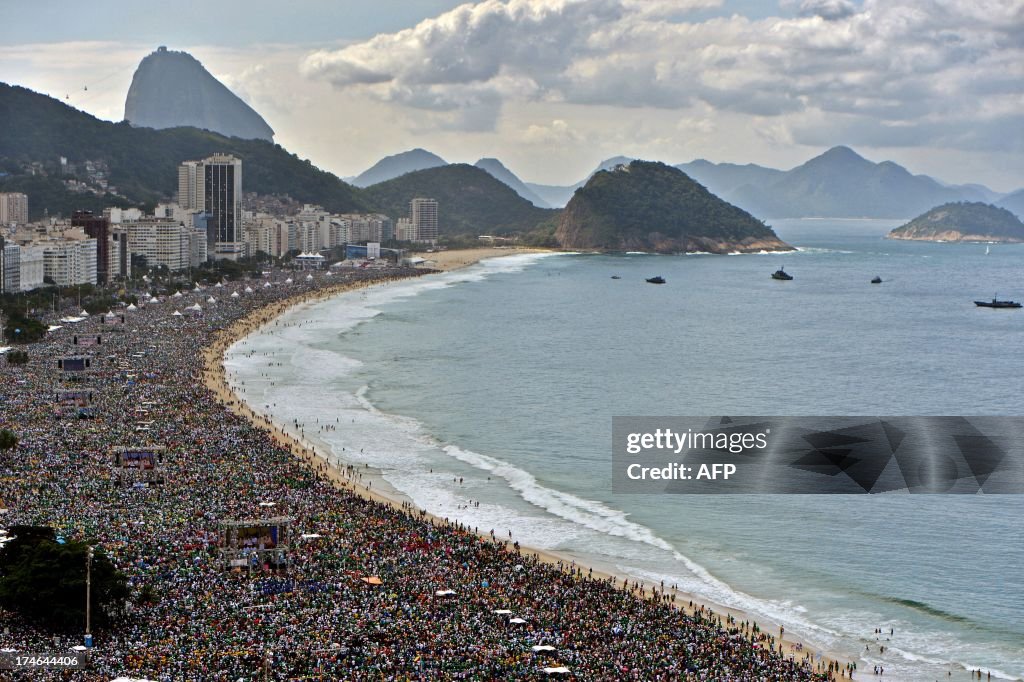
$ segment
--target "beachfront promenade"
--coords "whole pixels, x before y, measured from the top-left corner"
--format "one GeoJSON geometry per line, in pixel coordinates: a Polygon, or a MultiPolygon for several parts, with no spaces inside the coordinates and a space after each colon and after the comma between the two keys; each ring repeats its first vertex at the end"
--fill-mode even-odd
{"type": "MultiPolygon", "coordinates": [[[[60,535],[100,544],[129,579],[133,594],[154,592],[156,603],[135,603],[116,630],[96,630],[90,671],[38,673],[14,679],[109,680],[121,675],[164,681],[306,680],[551,680],[544,668],[566,667],[572,680],[806,680],[830,678],[789,653],[779,655],[773,638],[700,609],[695,614],[673,607],[671,597],[543,562],[499,538],[496,542],[408,507],[377,502],[338,483],[346,478],[317,459],[298,457],[267,423],[243,413],[224,387],[222,374],[206,371],[211,347],[216,361],[231,338],[273,318],[289,302],[349,287],[423,273],[394,269],[314,276],[275,272],[265,281],[242,281],[194,290],[125,313],[125,325],[103,325],[97,315],[49,333],[45,341],[27,346],[30,363],[0,369],[0,428],[12,429],[22,441],[0,458],[0,525],[53,525],[60,535]],[[287,572],[225,570],[218,551],[218,521],[274,516],[293,518],[295,540],[287,572]],[[145,489],[117,484],[112,462],[115,446],[165,446],[165,484],[145,489]],[[87,353],[96,359],[80,383],[95,391],[94,419],[54,418],[54,395],[72,385],[57,366],[57,359],[87,353]],[[102,334],[102,345],[84,348],[71,345],[73,335],[102,334]],[[174,316],[197,302],[203,312],[174,316]]],[[[82,643],[81,631],[57,633],[35,629],[11,614],[0,612],[0,648],[52,653],[82,643]]]]}

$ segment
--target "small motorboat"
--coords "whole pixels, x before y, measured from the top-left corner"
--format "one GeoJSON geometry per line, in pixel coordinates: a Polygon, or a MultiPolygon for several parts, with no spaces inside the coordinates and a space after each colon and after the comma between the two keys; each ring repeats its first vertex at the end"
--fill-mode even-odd
{"type": "Polygon", "coordinates": [[[646,279],[646,282],[654,284],[663,284],[667,281],[663,277],[659,276],[654,277],[646,279]]]}
{"type": "Polygon", "coordinates": [[[771,274],[772,279],[786,281],[793,280],[793,276],[785,272],[783,268],[780,267],[780,269],[771,274]]]}
{"type": "Polygon", "coordinates": [[[1004,309],[1013,309],[1022,308],[1022,303],[1008,300],[999,300],[995,295],[991,301],[975,301],[976,306],[980,307],[1004,309]]]}
{"type": "Polygon", "coordinates": [[[875,276],[871,281],[872,284],[879,284],[883,282],[883,281],[880,276],[875,276]]]}
{"type": "Polygon", "coordinates": [[[622,278],[621,277],[617,275],[613,275],[612,274],[611,279],[617,280],[622,278]]]}

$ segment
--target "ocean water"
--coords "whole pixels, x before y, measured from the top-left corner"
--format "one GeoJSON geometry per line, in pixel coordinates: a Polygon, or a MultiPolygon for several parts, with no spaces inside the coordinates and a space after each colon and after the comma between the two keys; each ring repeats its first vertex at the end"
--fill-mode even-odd
{"type": "Polygon", "coordinates": [[[977,309],[974,298],[1024,298],[1024,246],[937,244],[883,240],[894,221],[777,221],[774,228],[800,252],[778,256],[530,255],[490,260],[462,271],[359,291],[298,309],[229,350],[227,365],[231,379],[251,405],[345,462],[367,464],[382,476],[373,485],[392,487],[438,516],[449,517],[613,572],[666,583],[718,604],[744,610],[764,625],[781,624],[820,651],[857,660],[862,680],[881,664],[890,680],[969,679],[966,670],[983,669],[995,679],[1024,679],[1024,496],[812,496],[616,495],[611,492],[611,418],[615,415],[1016,415],[1022,412],[1024,312],[977,309]],[[796,279],[773,282],[768,275],[782,264],[796,279]],[[667,278],[664,287],[643,282],[655,274],[667,278]]]}

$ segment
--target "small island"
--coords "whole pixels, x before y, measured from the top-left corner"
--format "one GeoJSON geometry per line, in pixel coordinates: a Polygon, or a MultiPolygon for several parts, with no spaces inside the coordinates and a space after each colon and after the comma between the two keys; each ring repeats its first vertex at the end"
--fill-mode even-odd
{"type": "Polygon", "coordinates": [[[594,174],[582,189],[577,190],[559,219],[556,237],[562,248],[610,252],[623,251],[641,251],[663,253],[705,252],[718,254],[793,251],[792,247],[780,240],[771,228],[745,211],[717,197],[677,168],[656,162],[635,161],[594,174]]]}
{"type": "Polygon", "coordinates": [[[890,232],[888,238],[894,239],[948,242],[994,242],[1013,243],[1024,242],[1024,224],[1012,213],[1006,209],[979,202],[957,202],[944,204],[932,209],[890,232]]]}

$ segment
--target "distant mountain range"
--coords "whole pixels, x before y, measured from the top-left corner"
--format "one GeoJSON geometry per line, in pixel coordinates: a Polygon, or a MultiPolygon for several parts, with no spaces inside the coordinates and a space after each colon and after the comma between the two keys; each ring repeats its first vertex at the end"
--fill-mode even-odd
{"type": "Polygon", "coordinates": [[[124,119],[134,126],[161,129],[187,126],[212,131],[228,137],[273,141],[274,132],[261,116],[209,73],[198,60],[185,52],[171,51],[162,46],[141,60],[126,96],[124,119]]]}
{"type": "Polygon", "coordinates": [[[894,239],[954,242],[969,241],[1024,242],[1024,224],[1009,210],[980,202],[947,203],[932,209],[890,232],[888,237],[894,239]]]}
{"type": "Polygon", "coordinates": [[[771,229],[748,213],[718,198],[677,168],[655,162],[633,161],[626,165],[618,164],[612,169],[597,172],[577,191],[561,214],[555,236],[564,248],[609,251],[652,251],[662,253],[705,252],[716,253],[776,251],[791,251],[792,247],[781,241],[771,229]]]}
{"type": "MultiPolygon", "coordinates": [[[[857,218],[907,218],[944,203],[964,201],[981,201],[1003,206],[1020,215],[1024,215],[1024,190],[1005,196],[979,184],[947,185],[925,175],[914,175],[898,164],[888,161],[877,163],[867,160],[848,147],[838,146],[788,171],[751,164],[715,163],[701,159],[675,166],[720,197],[764,219],[819,217],[857,218]]],[[[618,156],[604,161],[580,182],[567,186],[547,185],[521,181],[496,159],[483,159],[477,163],[536,206],[558,208],[566,205],[572,197],[594,174],[633,161],[630,157],[618,156]]]]}

